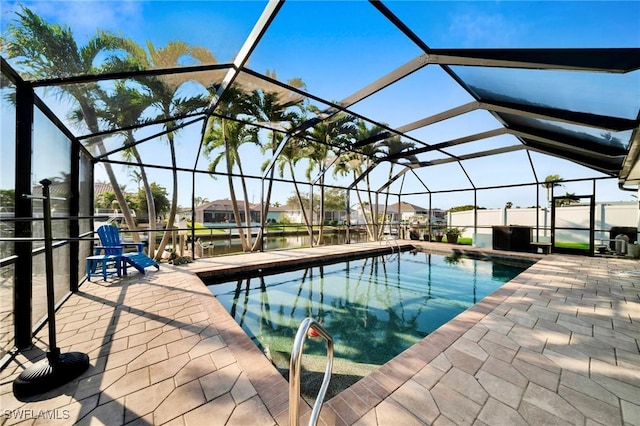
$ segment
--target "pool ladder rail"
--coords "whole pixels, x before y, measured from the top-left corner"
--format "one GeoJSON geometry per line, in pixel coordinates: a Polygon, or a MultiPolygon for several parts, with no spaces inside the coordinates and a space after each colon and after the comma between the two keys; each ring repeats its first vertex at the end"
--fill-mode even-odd
{"type": "Polygon", "coordinates": [[[398,241],[394,238],[391,238],[388,236],[386,234],[384,239],[380,241],[380,243],[385,242],[387,246],[391,247],[391,252],[386,260],[389,261],[395,260],[395,257],[399,256],[401,249],[398,241]],[[397,250],[397,252],[394,252],[394,246],[397,250]],[[396,256],[393,255],[395,254],[396,256]]]}
{"type": "Polygon", "coordinates": [[[303,348],[305,340],[310,330],[313,329],[318,335],[326,340],[327,344],[327,362],[323,380],[312,410],[309,422],[309,425],[316,425],[322,405],[331,377],[334,351],[332,338],[319,322],[309,316],[303,320],[299,327],[295,337],[291,356],[289,374],[289,422],[290,426],[297,426],[299,422],[300,380],[300,373],[303,348]]]}

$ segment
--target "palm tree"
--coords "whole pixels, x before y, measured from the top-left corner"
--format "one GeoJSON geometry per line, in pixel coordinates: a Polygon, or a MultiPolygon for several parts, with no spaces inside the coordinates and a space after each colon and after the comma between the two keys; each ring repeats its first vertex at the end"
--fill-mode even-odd
{"type": "MultiPolygon", "coordinates": [[[[383,152],[382,146],[380,142],[374,142],[363,146],[358,153],[350,151],[342,154],[334,170],[334,174],[346,175],[351,173],[354,180],[358,179],[366,169],[373,165],[373,160],[378,154],[383,152]]],[[[365,228],[367,232],[369,240],[375,241],[377,233],[377,216],[375,212],[376,207],[371,197],[371,188],[369,175],[365,175],[364,180],[366,187],[367,201],[363,201],[359,191],[356,187],[356,194],[360,208],[365,218],[365,228]]],[[[359,141],[371,139],[385,131],[382,127],[375,125],[370,128],[364,120],[356,120],[356,130],[355,139],[359,141]]]]}
{"type": "MultiPolygon", "coordinates": [[[[134,68],[124,60],[115,60],[113,56],[99,67],[95,65],[105,53],[114,52],[121,48],[127,41],[108,32],[100,31],[83,46],[78,46],[69,27],[48,23],[24,6],[18,14],[17,23],[8,27],[6,42],[6,53],[9,58],[15,58],[17,67],[23,67],[26,74],[36,79],[92,74],[134,68]]],[[[100,129],[94,101],[94,96],[98,87],[97,83],[83,83],[58,86],[61,94],[68,95],[78,103],[79,113],[77,117],[84,121],[90,133],[98,133],[100,129]]],[[[104,167],[127,225],[131,229],[135,228],[134,220],[111,165],[105,161],[104,167]]],[[[100,155],[107,153],[101,137],[95,137],[92,142],[100,155]]],[[[134,239],[140,238],[134,234],[134,239]]]]}
{"type": "MultiPolygon", "coordinates": [[[[302,213],[303,220],[307,228],[311,243],[313,240],[313,231],[311,219],[308,215],[308,211],[305,206],[296,176],[295,168],[298,162],[308,157],[307,136],[308,131],[306,129],[304,132],[293,134],[280,154],[276,161],[276,166],[278,169],[280,178],[284,177],[285,169],[289,170],[294,188],[295,195],[300,209],[302,213]]],[[[291,128],[298,128],[308,121],[305,108],[301,108],[300,114],[294,114],[290,117],[291,121],[291,128]]]]}
{"type": "Polygon", "coordinates": [[[142,190],[141,189],[141,184],[143,179],[140,171],[134,169],[129,172],[129,176],[133,179],[136,184],[138,191],[142,190]]]}
{"type": "Polygon", "coordinates": [[[576,197],[575,193],[572,193],[566,192],[563,198],[560,198],[556,200],[556,206],[560,207],[565,206],[569,206],[572,204],[579,203],[580,201],[579,197],[576,197]]]}
{"type": "Polygon", "coordinates": [[[205,204],[209,202],[209,200],[205,197],[200,197],[198,196],[194,198],[194,202],[196,206],[204,205],[205,204]]]}
{"type": "MultiPolygon", "coordinates": [[[[394,136],[381,141],[381,148],[385,151],[386,155],[393,156],[407,150],[413,149],[416,145],[412,142],[402,142],[399,136],[394,136]]],[[[381,239],[384,229],[388,204],[390,186],[386,187],[385,202],[382,215],[383,222],[379,228],[377,236],[379,240],[381,239]]],[[[391,161],[388,176],[389,181],[392,180],[395,163],[391,161]]],[[[404,158],[410,162],[416,162],[418,158],[414,155],[404,158]]]]}
{"type": "MultiPolygon", "coordinates": [[[[128,87],[124,81],[120,80],[115,82],[112,93],[107,93],[99,89],[102,107],[97,112],[99,118],[116,129],[143,122],[143,112],[153,104],[153,97],[148,94],[142,92],[136,88],[128,87]]],[[[155,250],[155,235],[156,209],[152,190],[140,155],[135,145],[131,145],[135,140],[133,130],[129,129],[124,132],[124,144],[129,147],[123,151],[125,158],[135,158],[139,168],[139,172],[134,169],[133,174],[138,183],[138,190],[140,190],[140,182],[142,182],[147,203],[147,213],[149,222],[148,251],[152,256],[155,250]]]]}
{"type": "MultiPolygon", "coordinates": [[[[284,96],[280,93],[276,92],[266,92],[260,89],[253,91],[249,99],[250,107],[253,109],[252,114],[257,121],[267,122],[272,126],[276,125],[287,126],[294,117],[295,112],[291,109],[302,104],[303,98],[299,96],[290,96],[286,99],[282,100],[284,96]]],[[[270,172],[270,177],[265,199],[263,201],[263,209],[261,217],[262,226],[254,244],[252,251],[259,249],[262,241],[262,227],[264,226],[269,209],[275,171],[273,167],[270,172]]],[[[262,152],[270,157],[273,155],[284,138],[284,134],[273,128],[269,135],[269,141],[261,145],[262,152]]],[[[305,85],[299,80],[289,82],[302,86],[305,85]]],[[[267,160],[262,166],[263,172],[271,160],[267,160]]]]}
{"type": "Polygon", "coordinates": [[[551,198],[551,192],[552,188],[562,186],[560,182],[564,181],[559,175],[555,174],[553,175],[549,175],[545,177],[545,181],[542,185],[546,190],[547,206],[550,206],[551,198]]]}
{"type": "MultiPolygon", "coordinates": [[[[184,74],[171,74],[169,75],[137,78],[136,80],[147,88],[154,99],[152,104],[157,113],[156,119],[169,119],[177,115],[182,115],[203,108],[205,103],[201,97],[195,96],[188,98],[182,98],[178,96],[178,91],[185,82],[196,80],[206,86],[208,84],[203,74],[192,75],[184,74]]],[[[172,67],[178,67],[185,58],[201,63],[214,63],[218,61],[209,50],[195,46],[191,46],[183,42],[170,42],[163,48],[156,48],[149,40],[146,45],[146,50],[132,42],[124,46],[131,55],[143,69],[152,69],[172,67]]],[[[164,125],[167,131],[166,136],[170,150],[172,169],[172,197],[167,226],[157,250],[155,258],[159,260],[170,238],[176,215],[178,203],[178,181],[175,145],[175,129],[178,120],[167,120],[164,125]]],[[[150,222],[150,235],[155,227],[155,221],[150,222]]]]}
{"type": "MultiPolygon", "coordinates": [[[[332,161],[330,157],[333,147],[338,146],[347,146],[356,134],[356,128],[354,124],[354,118],[347,114],[340,112],[314,126],[309,132],[310,136],[313,140],[309,146],[309,165],[306,172],[307,179],[311,180],[311,173],[315,169],[320,177],[319,182],[321,194],[320,195],[321,204],[320,209],[320,226],[317,243],[322,245],[323,239],[324,217],[324,192],[325,174],[326,168],[332,161]]],[[[317,112],[317,109],[312,107],[311,112],[317,112]]]]}
{"type": "MultiPolygon", "coordinates": [[[[233,181],[234,167],[238,168],[244,201],[244,217],[248,225],[251,220],[248,198],[248,193],[239,150],[240,146],[245,143],[253,143],[259,146],[258,128],[245,122],[233,120],[237,116],[251,113],[252,108],[248,97],[241,88],[235,85],[226,89],[216,109],[219,117],[212,117],[209,121],[203,143],[204,147],[203,153],[207,156],[219,149],[218,155],[214,157],[209,165],[209,170],[214,173],[219,164],[224,160],[234,215],[243,251],[247,252],[251,250],[251,234],[250,230],[245,234],[233,181]]],[[[210,89],[215,93],[215,88],[210,89]]]]}

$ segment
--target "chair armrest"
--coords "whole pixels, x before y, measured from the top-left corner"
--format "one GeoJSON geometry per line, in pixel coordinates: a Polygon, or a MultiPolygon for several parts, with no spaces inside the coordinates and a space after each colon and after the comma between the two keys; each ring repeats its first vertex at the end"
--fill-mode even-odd
{"type": "Polygon", "coordinates": [[[107,249],[115,250],[118,250],[121,254],[123,251],[123,246],[119,245],[115,246],[98,246],[94,247],[94,254],[97,255],[101,254],[102,250],[106,252],[107,249]]]}
{"type": "Polygon", "coordinates": [[[121,245],[124,246],[136,246],[137,250],[137,252],[143,252],[144,248],[144,243],[142,242],[121,242],[121,245]]]}

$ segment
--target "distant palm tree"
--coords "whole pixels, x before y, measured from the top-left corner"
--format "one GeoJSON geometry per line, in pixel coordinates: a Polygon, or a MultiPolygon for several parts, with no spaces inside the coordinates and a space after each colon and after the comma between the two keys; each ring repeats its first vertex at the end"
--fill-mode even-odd
{"type": "Polygon", "coordinates": [[[564,181],[559,175],[555,174],[553,175],[549,175],[545,177],[545,181],[542,185],[546,190],[547,206],[550,206],[551,198],[551,192],[552,188],[562,186],[560,182],[564,181]]]}
{"type": "Polygon", "coordinates": [[[209,202],[210,201],[206,198],[200,197],[198,196],[194,198],[194,202],[196,206],[200,206],[205,204],[209,202]]]}
{"type": "MultiPolygon", "coordinates": [[[[381,142],[381,146],[384,150],[386,155],[393,156],[414,148],[415,144],[412,142],[403,142],[399,136],[393,136],[386,139],[381,142]]],[[[378,228],[377,238],[381,239],[383,234],[385,223],[390,189],[390,185],[386,187],[385,202],[382,216],[383,224],[378,228]]],[[[390,166],[388,176],[389,181],[392,180],[395,163],[390,161],[390,166]]],[[[418,161],[416,155],[411,155],[404,158],[410,163],[418,161]]]]}
{"type": "Polygon", "coordinates": [[[560,207],[564,206],[568,206],[572,204],[575,204],[580,202],[578,197],[575,196],[575,193],[571,193],[567,192],[566,193],[563,198],[560,198],[556,199],[556,206],[560,207]]]}

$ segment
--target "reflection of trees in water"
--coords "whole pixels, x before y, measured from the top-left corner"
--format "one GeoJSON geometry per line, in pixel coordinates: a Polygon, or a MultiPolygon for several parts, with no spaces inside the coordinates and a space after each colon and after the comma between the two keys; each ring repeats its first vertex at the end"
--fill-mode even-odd
{"type": "Polygon", "coordinates": [[[406,311],[402,298],[403,289],[400,284],[400,262],[395,262],[397,269],[393,275],[386,270],[389,264],[384,257],[366,259],[355,282],[354,293],[349,297],[351,279],[347,278],[345,285],[345,296],[333,299],[332,304],[335,316],[332,312],[327,328],[333,336],[340,343],[336,345],[336,356],[355,360],[362,363],[381,364],[389,360],[391,351],[395,355],[423,336],[417,332],[417,320],[422,311],[422,306],[410,314],[406,311]],[[360,291],[363,279],[366,283],[366,291],[360,291]],[[375,301],[382,309],[370,306],[375,301]],[[407,336],[415,336],[408,340],[407,336]]]}
{"type": "MultiPolygon", "coordinates": [[[[260,340],[255,342],[286,365],[294,337],[300,323],[307,316],[322,322],[335,341],[336,357],[352,360],[356,362],[380,365],[418,341],[437,326],[443,315],[455,314],[475,303],[484,293],[479,287],[483,281],[477,276],[483,272],[479,261],[467,259],[463,261],[467,266],[469,261],[474,264],[467,269],[471,276],[449,277],[458,266],[429,253],[420,254],[416,261],[406,257],[413,254],[402,253],[403,266],[398,258],[392,262],[385,256],[349,261],[341,264],[310,267],[277,275],[273,281],[269,276],[238,280],[229,290],[226,297],[233,298],[229,312],[249,335],[260,340]]],[[[304,354],[321,355],[326,354],[326,345],[323,339],[308,338],[305,344],[304,354]]],[[[501,266],[494,266],[493,275],[507,275],[501,266]]]]}

